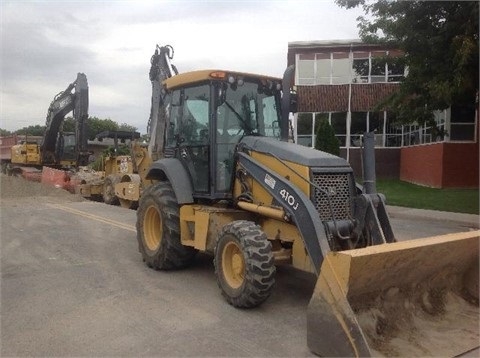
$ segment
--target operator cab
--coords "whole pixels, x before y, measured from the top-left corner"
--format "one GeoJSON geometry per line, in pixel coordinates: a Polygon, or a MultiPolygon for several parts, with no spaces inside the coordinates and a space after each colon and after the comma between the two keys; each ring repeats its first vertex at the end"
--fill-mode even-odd
{"type": "Polygon", "coordinates": [[[70,166],[74,166],[77,158],[76,147],[76,137],[75,133],[71,132],[58,133],[56,148],[57,152],[57,156],[60,160],[61,165],[66,167],[70,166]]]}
{"type": "Polygon", "coordinates": [[[266,136],[280,139],[281,103],[281,79],[221,71],[196,71],[196,72],[177,75],[165,81],[166,90],[164,104],[167,109],[165,147],[164,152],[166,157],[174,157],[179,159],[189,173],[193,188],[195,198],[219,200],[231,198],[233,178],[234,155],[236,146],[244,136],[266,136]]]}

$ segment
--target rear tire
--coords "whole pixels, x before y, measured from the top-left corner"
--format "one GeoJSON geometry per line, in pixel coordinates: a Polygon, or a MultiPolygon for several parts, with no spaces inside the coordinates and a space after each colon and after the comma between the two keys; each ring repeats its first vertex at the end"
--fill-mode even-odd
{"type": "Polygon", "coordinates": [[[115,194],[115,184],[119,183],[120,182],[120,178],[118,176],[114,175],[110,175],[105,178],[104,182],[103,193],[103,200],[106,204],[113,205],[119,205],[119,200],[117,196],[115,194]]]}
{"type": "Polygon", "coordinates": [[[149,186],[142,194],[137,211],[137,238],[139,246],[139,250],[147,266],[154,269],[161,270],[169,270],[182,268],[190,264],[196,253],[195,249],[181,244],[180,233],[179,206],[173,190],[170,183],[166,182],[162,182],[149,186]]]}
{"type": "Polygon", "coordinates": [[[264,302],[271,294],[275,281],[275,268],[272,247],[265,234],[254,222],[239,220],[225,225],[219,236],[215,250],[214,257],[215,272],[218,284],[226,301],[235,307],[244,308],[249,308],[257,306],[264,302]]]}

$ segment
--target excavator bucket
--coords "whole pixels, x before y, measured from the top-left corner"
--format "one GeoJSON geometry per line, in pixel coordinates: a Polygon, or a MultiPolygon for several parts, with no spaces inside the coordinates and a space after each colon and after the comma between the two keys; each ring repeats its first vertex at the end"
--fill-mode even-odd
{"type": "Polygon", "coordinates": [[[322,356],[454,356],[477,349],[479,345],[479,243],[480,231],[467,232],[374,246],[354,250],[328,253],[324,259],[314,293],[308,306],[307,321],[308,346],[312,352],[322,356]]]}

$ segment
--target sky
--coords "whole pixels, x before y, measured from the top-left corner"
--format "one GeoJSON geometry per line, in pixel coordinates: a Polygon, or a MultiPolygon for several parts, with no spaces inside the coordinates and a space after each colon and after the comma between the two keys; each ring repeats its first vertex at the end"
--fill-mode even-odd
{"type": "Polygon", "coordinates": [[[71,1],[23,1],[1,0],[0,41],[0,128],[12,131],[31,125],[44,125],[48,107],[55,96],[75,80],[78,72],[86,73],[89,86],[89,115],[103,119],[107,118],[136,127],[141,133],[145,133],[150,111],[151,83],[148,77],[151,57],[157,45],[171,45],[175,50],[172,62],[180,72],[204,69],[224,69],[282,77],[287,64],[288,42],[347,39],[359,38],[356,18],[362,14],[360,9],[346,9],[338,7],[333,0],[265,1],[260,0],[228,1],[164,1],[160,0],[130,1],[71,1]]]}

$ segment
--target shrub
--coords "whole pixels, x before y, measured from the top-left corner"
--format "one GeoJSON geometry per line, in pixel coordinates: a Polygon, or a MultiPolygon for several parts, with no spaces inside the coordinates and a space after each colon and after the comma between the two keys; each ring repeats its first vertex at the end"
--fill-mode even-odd
{"type": "Polygon", "coordinates": [[[335,135],[333,128],[330,124],[327,119],[322,119],[318,126],[316,134],[315,145],[315,149],[319,150],[335,155],[340,156],[340,143],[338,139],[335,135]]]}

